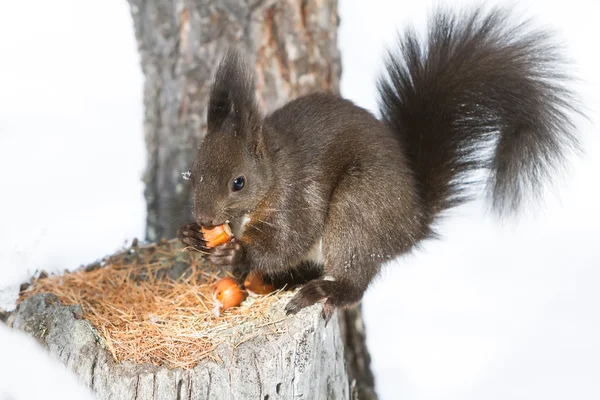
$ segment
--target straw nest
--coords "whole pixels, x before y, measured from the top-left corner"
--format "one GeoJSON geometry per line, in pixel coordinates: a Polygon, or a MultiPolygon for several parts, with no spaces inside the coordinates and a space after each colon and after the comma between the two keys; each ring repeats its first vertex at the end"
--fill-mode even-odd
{"type": "Polygon", "coordinates": [[[95,327],[103,341],[103,345],[116,362],[131,361],[175,368],[191,369],[205,358],[215,358],[212,351],[221,344],[228,343],[234,348],[240,344],[260,334],[279,334],[286,316],[281,310],[293,293],[280,291],[264,296],[249,295],[240,307],[225,310],[219,317],[213,311],[212,286],[216,280],[227,275],[204,261],[197,252],[187,251],[177,240],[163,241],[159,244],[138,245],[135,240],[132,247],[105,259],[100,262],[72,272],[65,271],[63,275],[49,276],[43,272],[33,279],[30,286],[22,292],[19,301],[38,293],[54,293],[63,305],[80,304],[84,317],[95,327]]]}

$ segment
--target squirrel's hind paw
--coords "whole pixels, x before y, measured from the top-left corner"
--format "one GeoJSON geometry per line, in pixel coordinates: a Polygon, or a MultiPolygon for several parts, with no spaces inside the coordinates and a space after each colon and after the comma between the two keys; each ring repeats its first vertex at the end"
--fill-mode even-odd
{"type": "Polygon", "coordinates": [[[347,287],[342,283],[337,281],[323,280],[313,280],[304,285],[292,299],[288,303],[285,308],[286,314],[288,315],[297,313],[304,308],[308,307],[322,300],[326,300],[323,305],[322,316],[327,324],[338,307],[344,307],[352,305],[359,301],[361,296],[352,296],[357,291],[347,287]]]}

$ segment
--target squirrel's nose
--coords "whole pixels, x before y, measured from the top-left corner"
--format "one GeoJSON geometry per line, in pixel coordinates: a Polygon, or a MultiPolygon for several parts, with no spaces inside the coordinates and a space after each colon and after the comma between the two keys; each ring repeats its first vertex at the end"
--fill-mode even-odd
{"type": "Polygon", "coordinates": [[[200,213],[195,215],[195,219],[197,224],[199,224],[199,225],[207,228],[211,228],[217,225],[218,225],[216,219],[209,215],[202,213],[200,213]]]}

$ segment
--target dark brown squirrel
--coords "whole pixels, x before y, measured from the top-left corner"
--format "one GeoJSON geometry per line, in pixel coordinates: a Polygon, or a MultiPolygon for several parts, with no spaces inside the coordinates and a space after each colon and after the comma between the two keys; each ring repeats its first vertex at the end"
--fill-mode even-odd
{"type": "Polygon", "coordinates": [[[263,118],[258,110],[253,76],[237,51],[229,51],[219,66],[211,92],[207,116],[207,132],[191,169],[195,223],[180,228],[179,237],[185,244],[201,248],[205,246],[199,226],[215,226],[229,221],[237,234],[234,240],[210,250],[209,261],[232,269],[240,280],[252,268],[271,276],[282,276],[309,263],[316,265],[321,276],[304,284],[285,308],[289,315],[324,299],[323,316],[327,321],[338,306],[342,308],[358,303],[383,264],[418,247],[423,240],[437,236],[433,228],[443,212],[468,200],[475,182],[472,171],[489,171],[482,182],[488,185],[492,208],[503,216],[517,210],[528,197],[538,193],[546,181],[556,175],[569,153],[579,149],[571,113],[579,114],[575,95],[567,87],[571,79],[562,69],[564,64],[549,32],[529,28],[527,24],[510,24],[510,12],[496,7],[486,12],[478,9],[461,14],[438,9],[430,21],[427,39],[422,42],[410,28],[399,39],[398,49],[388,52],[385,75],[378,80],[381,120],[351,102],[329,93],[316,93],[297,98],[263,118]]]}

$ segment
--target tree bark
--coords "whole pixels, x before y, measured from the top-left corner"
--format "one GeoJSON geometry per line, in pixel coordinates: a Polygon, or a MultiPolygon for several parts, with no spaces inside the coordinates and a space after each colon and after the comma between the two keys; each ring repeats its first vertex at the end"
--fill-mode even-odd
{"type": "MultiPolygon", "coordinates": [[[[256,92],[262,112],[269,112],[297,96],[319,90],[338,92],[341,69],[337,38],[338,17],[336,0],[129,0],[141,59],[142,68],[146,78],[144,94],[145,114],[145,133],[147,148],[147,166],[144,178],[147,203],[147,240],[154,241],[161,237],[172,238],[179,227],[192,220],[192,196],[189,185],[182,178],[182,173],[190,167],[198,146],[206,131],[206,108],[211,82],[221,57],[229,46],[237,46],[246,56],[248,62],[253,65],[257,79],[256,92]]],[[[342,327],[346,358],[355,398],[376,399],[360,308],[338,313],[342,327]]]]}

